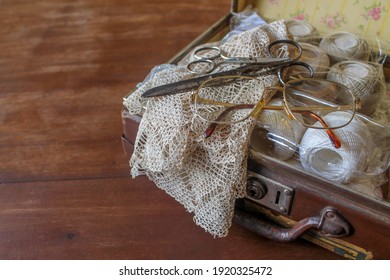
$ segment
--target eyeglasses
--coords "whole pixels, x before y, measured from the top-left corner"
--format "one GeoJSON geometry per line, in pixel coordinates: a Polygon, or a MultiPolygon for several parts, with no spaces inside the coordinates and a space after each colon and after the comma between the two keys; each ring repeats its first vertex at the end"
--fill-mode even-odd
{"type": "Polygon", "coordinates": [[[324,79],[312,78],[304,78],[291,80],[283,84],[283,87],[266,87],[261,79],[245,76],[224,76],[207,80],[197,89],[192,98],[196,114],[201,118],[211,123],[205,132],[205,138],[210,137],[215,130],[218,124],[234,124],[245,120],[251,117],[255,117],[263,110],[285,110],[290,119],[294,119],[304,126],[309,128],[320,129],[325,129],[334,147],[341,148],[341,142],[333,130],[344,127],[352,121],[356,111],[360,106],[360,100],[354,96],[350,90],[342,84],[324,79]],[[350,118],[345,118],[341,119],[336,122],[328,123],[324,121],[324,117],[328,114],[337,111],[351,111],[350,118]],[[283,93],[283,101],[282,106],[268,106],[267,104],[274,94],[279,91],[283,93]]]}

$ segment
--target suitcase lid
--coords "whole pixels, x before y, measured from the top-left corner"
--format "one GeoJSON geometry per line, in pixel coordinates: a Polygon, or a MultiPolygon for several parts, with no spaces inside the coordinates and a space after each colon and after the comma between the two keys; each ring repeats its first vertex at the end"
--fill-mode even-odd
{"type": "Polygon", "coordinates": [[[341,30],[372,37],[387,40],[390,36],[390,19],[389,15],[390,11],[390,0],[366,0],[362,1],[342,0],[314,1],[298,0],[232,0],[232,11],[240,11],[249,5],[257,8],[260,14],[264,19],[269,20],[281,18],[303,20],[310,23],[314,26],[321,32],[328,33],[337,30],[341,30]]]}

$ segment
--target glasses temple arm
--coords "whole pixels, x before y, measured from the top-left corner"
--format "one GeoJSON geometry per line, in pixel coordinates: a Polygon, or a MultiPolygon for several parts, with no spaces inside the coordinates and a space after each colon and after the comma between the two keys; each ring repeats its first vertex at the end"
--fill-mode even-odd
{"type": "Polygon", "coordinates": [[[326,128],[326,132],[329,137],[331,141],[333,146],[337,149],[341,147],[341,142],[337,135],[333,132],[333,130],[328,128],[328,126],[324,120],[318,115],[313,112],[309,111],[301,111],[298,113],[308,115],[313,118],[320,122],[323,127],[326,128]]]}
{"type": "Polygon", "coordinates": [[[252,104],[240,104],[238,105],[232,106],[227,108],[221,112],[215,120],[215,121],[210,124],[207,128],[204,133],[204,137],[207,138],[211,136],[214,132],[218,124],[218,121],[222,120],[224,117],[232,111],[234,110],[247,109],[251,109],[256,105],[252,104]]]}

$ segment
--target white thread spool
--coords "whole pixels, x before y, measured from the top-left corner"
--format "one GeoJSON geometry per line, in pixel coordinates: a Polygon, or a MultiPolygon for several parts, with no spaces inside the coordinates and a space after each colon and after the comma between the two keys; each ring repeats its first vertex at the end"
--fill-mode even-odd
{"type": "MultiPolygon", "coordinates": [[[[372,140],[369,132],[364,124],[356,119],[353,119],[351,123],[344,127],[333,131],[339,138],[341,142],[341,146],[338,150],[333,146],[325,130],[308,128],[302,138],[299,151],[301,163],[304,169],[309,172],[328,179],[334,182],[343,183],[349,183],[353,177],[355,172],[359,173],[365,170],[369,153],[372,147],[372,140]]],[[[335,126],[345,121],[350,118],[350,112],[334,112],[324,116],[324,121],[330,126],[335,126]]]]}
{"type": "Polygon", "coordinates": [[[288,32],[292,35],[294,40],[299,42],[318,43],[319,41],[319,33],[317,29],[309,23],[304,21],[292,19],[286,19],[285,22],[288,32]]]}
{"type": "MultiPolygon", "coordinates": [[[[259,116],[257,117],[256,124],[251,136],[250,147],[257,152],[261,152],[281,160],[286,160],[292,157],[292,155],[296,152],[301,138],[306,128],[300,124],[295,120],[290,120],[284,110],[279,111],[277,110],[263,110],[259,116]]],[[[282,101],[279,99],[274,99],[267,105],[282,106],[282,101]]]]}
{"type": "Polygon", "coordinates": [[[360,98],[361,102],[361,109],[358,111],[367,115],[371,115],[379,105],[381,99],[384,94],[384,89],[383,72],[377,65],[366,62],[358,61],[343,61],[333,65],[329,70],[329,72],[326,79],[340,83],[348,87],[352,91],[353,95],[360,98]]]}
{"type": "Polygon", "coordinates": [[[367,42],[364,40],[351,33],[345,32],[336,32],[328,35],[323,38],[320,43],[319,47],[323,50],[328,54],[332,64],[342,61],[351,59],[362,60],[369,60],[369,48],[367,42]]]}
{"type": "MultiPolygon", "coordinates": [[[[330,65],[330,61],[328,55],[322,50],[318,47],[314,45],[307,43],[300,43],[302,50],[302,54],[300,58],[300,61],[304,62],[310,65],[314,72],[314,77],[321,78],[325,78],[325,77],[330,65]]],[[[288,76],[295,75],[299,75],[299,73],[307,73],[308,71],[307,69],[301,66],[295,66],[288,69],[288,76]]]]}

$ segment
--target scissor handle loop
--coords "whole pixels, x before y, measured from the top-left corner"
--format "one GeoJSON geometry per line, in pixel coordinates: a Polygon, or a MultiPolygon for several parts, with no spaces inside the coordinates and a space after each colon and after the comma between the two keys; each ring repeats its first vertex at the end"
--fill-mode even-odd
{"type": "Polygon", "coordinates": [[[187,70],[192,73],[197,74],[208,74],[212,72],[216,67],[216,65],[213,60],[207,59],[200,59],[191,62],[187,64],[187,70]],[[197,64],[204,64],[208,67],[206,69],[198,70],[200,71],[193,70],[193,67],[197,64]]]}
{"type": "Polygon", "coordinates": [[[268,45],[267,51],[269,56],[271,57],[278,58],[277,56],[272,55],[272,53],[271,51],[274,46],[281,44],[285,44],[290,45],[294,47],[298,50],[298,56],[290,59],[293,61],[295,61],[299,59],[302,54],[302,48],[298,42],[291,40],[285,39],[281,39],[283,40],[276,40],[272,42],[268,45]]]}
{"type": "Polygon", "coordinates": [[[287,81],[284,81],[282,76],[282,72],[286,69],[290,67],[299,66],[301,66],[307,69],[309,74],[309,78],[312,78],[314,75],[314,71],[312,67],[307,63],[300,61],[294,61],[288,65],[280,68],[278,69],[277,74],[279,80],[282,85],[284,86],[287,81]]]}
{"type": "Polygon", "coordinates": [[[203,60],[211,60],[215,59],[219,57],[223,57],[221,54],[221,50],[219,47],[213,46],[205,46],[207,47],[202,47],[198,49],[194,52],[194,56],[196,59],[203,60]],[[214,55],[210,56],[203,56],[198,54],[204,51],[215,51],[218,52],[214,55]]]}

